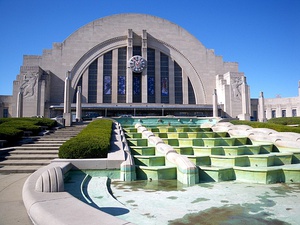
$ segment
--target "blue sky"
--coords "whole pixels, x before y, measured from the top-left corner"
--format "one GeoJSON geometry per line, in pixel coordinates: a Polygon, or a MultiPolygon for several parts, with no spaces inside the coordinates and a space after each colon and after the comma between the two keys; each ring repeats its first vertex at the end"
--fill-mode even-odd
{"type": "Polygon", "coordinates": [[[0,95],[12,95],[13,82],[18,74],[23,60],[23,55],[41,55],[43,50],[52,48],[52,42],[62,42],[77,29],[94,20],[110,15],[124,13],[142,13],[149,14],[166,19],[179,25],[196,37],[206,48],[215,50],[215,54],[222,56],[224,61],[239,63],[239,70],[246,75],[252,98],[257,98],[262,90],[266,98],[285,97],[294,97],[298,95],[298,82],[300,78],[300,0],[150,0],[63,0],[0,0],[0,95]]]}

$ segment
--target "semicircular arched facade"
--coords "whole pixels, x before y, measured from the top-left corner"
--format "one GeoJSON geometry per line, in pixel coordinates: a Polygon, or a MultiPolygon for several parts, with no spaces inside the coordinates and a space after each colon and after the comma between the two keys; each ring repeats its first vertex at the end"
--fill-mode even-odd
{"type": "MultiPolygon", "coordinates": [[[[49,117],[62,113],[63,103],[67,101],[76,104],[78,85],[81,89],[81,97],[83,114],[92,112],[101,115],[117,115],[127,113],[141,115],[161,115],[164,108],[164,114],[185,115],[195,115],[212,116],[213,104],[216,100],[223,114],[234,117],[249,112],[249,92],[244,75],[238,71],[238,63],[223,62],[222,57],[215,55],[213,50],[207,49],[191,34],[179,26],[166,20],[149,15],[139,14],[119,14],[96,20],[82,27],[73,33],[63,43],[54,43],[52,49],[44,50],[42,56],[24,56],[23,66],[14,84],[14,98],[16,102],[22,101],[22,112],[16,107],[15,112],[24,116],[41,115],[49,117]],[[66,99],[66,76],[68,76],[68,95],[66,99]],[[32,93],[24,95],[25,87],[32,93]],[[34,85],[32,76],[36,78],[34,85]],[[31,81],[31,87],[26,87],[31,81]],[[214,92],[218,97],[213,98],[214,92]]],[[[71,105],[70,111],[74,111],[74,105],[71,105]]]]}

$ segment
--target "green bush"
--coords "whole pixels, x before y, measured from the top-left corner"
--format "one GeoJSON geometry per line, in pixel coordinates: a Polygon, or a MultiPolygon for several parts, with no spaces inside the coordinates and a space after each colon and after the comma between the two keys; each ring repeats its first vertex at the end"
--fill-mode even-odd
{"type": "Polygon", "coordinates": [[[283,117],[281,118],[273,118],[269,120],[268,119],[268,123],[272,123],[284,125],[300,125],[300,117],[283,117]]]}
{"type": "Polygon", "coordinates": [[[67,141],[60,147],[59,152],[59,158],[77,159],[92,158],[106,158],[108,152],[110,148],[110,144],[112,128],[112,121],[107,119],[99,119],[101,120],[96,120],[92,122],[76,136],[67,141]]]}
{"type": "Polygon", "coordinates": [[[51,128],[57,125],[56,121],[46,118],[1,118],[0,121],[0,139],[2,140],[6,140],[8,141],[7,145],[10,145],[21,139],[22,135],[23,135],[24,131],[31,131],[33,135],[36,135],[41,131],[40,126],[46,126],[50,128],[51,128]]]}
{"type": "Polygon", "coordinates": [[[293,127],[280,124],[278,124],[271,122],[265,122],[267,123],[260,122],[246,121],[238,120],[234,120],[229,122],[233,123],[231,124],[238,125],[248,125],[254,128],[267,128],[272,129],[279,132],[291,132],[300,133],[300,127],[293,127]]]}
{"type": "Polygon", "coordinates": [[[15,128],[14,127],[10,127],[0,126],[0,138],[1,140],[5,140],[7,141],[6,145],[9,145],[15,141],[20,139],[22,137],[23,133],[23,131],[15,128]]]}

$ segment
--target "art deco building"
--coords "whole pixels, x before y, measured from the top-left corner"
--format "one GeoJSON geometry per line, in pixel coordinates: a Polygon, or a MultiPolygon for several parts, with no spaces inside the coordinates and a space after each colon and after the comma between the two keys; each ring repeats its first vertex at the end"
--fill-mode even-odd
{"type": "Polygon", "coordinates": [[[259,99],[251,99],[251,107],[252,113],[254,120],[257,120],[261,122],[265,122],[265,121],[273,118],[286,117],[295,117],[300,116],[300,80],[298,83],[298,96],[294,97],[282,98],[279,96],[275,98],[269,98],[265,99],[263,95],[263,92],[261,92],[259,99]]]}
{"type": "Polygon", "coordinates": [[[238,63],[224,62],[221,56],[216,56],[213,50],[205,48],[194,36],[176,24],[155,16],[140,14],[119,14],[96,20],[80,28],[61,43],[54,43],[52,49],[43,50],[42,55],[25,55],[19,74],[13,84],[13,96],[1,97],[1,110],[2,116],[17,117],[25,117],[38,116],[51,117],[70,114],[74,119],[76,108],[76,102],[81,101],[82,116],[89,115],[114,116],[124,114],[138,115],[223,116],[245,119],[250,119],[250,92],[244,74],[238,70],[238,63]]]}

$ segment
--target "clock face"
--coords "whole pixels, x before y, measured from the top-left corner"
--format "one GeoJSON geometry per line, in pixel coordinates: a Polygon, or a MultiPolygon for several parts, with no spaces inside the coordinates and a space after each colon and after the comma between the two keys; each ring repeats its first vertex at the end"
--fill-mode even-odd
{"type": "Polygon", "coordinates": [[[144,58],[138,55],[134,56],[129,60],[129,65],[132,71],[136,73],[141,73],[146,67],[147,62],[146,61],[144,58]]]}

